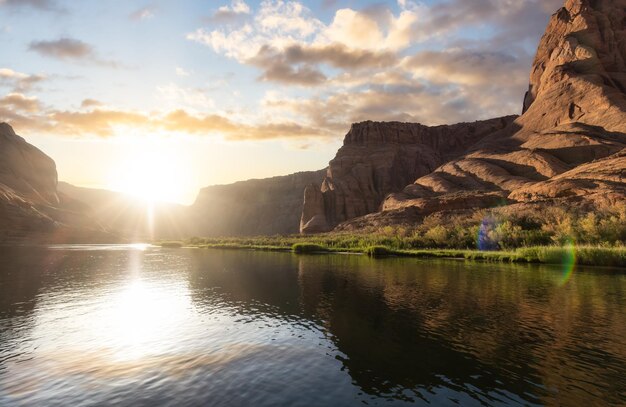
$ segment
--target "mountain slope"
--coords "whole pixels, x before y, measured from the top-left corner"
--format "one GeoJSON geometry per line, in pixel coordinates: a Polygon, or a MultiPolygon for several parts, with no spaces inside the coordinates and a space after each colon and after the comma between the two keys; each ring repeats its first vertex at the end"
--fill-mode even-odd
{"type": "Polygon", "coordinates": [[[306,186],[312,183],[319,184],[324,177],[326,170],[302,172],[284,176],[262,179],[243,181],[228,185],[211,186],[201,190],[196,201],[190,209],[190,215],[194,222],[194,235],[205,236],[245,236],[283,234],[292,234],[298,232],[300,218],[303,208],[303,194],[306,186]]]}
{"type": "Polygon", "coordinates": [[[12,243],[26,241],[32,242],[103,241],[117,240],[116,236],[106,233],[95,220],[82,211],[70,200],[58,194],[56,165],[52,159],[17,135],[7,123],[0,123],[0,243],[12,243]]]}
{"type": "MultiPolygon", "coordinates": [[[[309,216],[315,208],[323,207],[329,228],[346,221],[339,229],[361,228],[369,224],[417,222],[420,218],[439,211],[463,210],[522,203],[547,204],[556,199],[560,205],[608,205],[626,198],[626,158],[624,151],[626,142],[626,0],[568,0],[563,8],[553,15],[539,46],[532,69],[529,90],[525,98],[522,115],[501,128],[473,140],[467,144],[463,153],[444,161],[431,170],[417,175],[410,185],[386,192],[391,194],[382,199],[373,178],[351,190],[349,202],[359,201],[377,191],[376,199],[367,208],[349,212],[347,216],[332,217],[335,210],[346,202],[345,193],[328,192],[334,188],[345,192],[343,185],[352,183],[351,175],[340,171],[329,171],[329,176],[319,188],[324,199],[323,205],[312,204],[303,211],[309,216]],[[378,215],[359,219],[360,214],[380,212],[378,215]]],[[[379,135],[365,134],[360,158],[379,169],[385,167],[370,158],[372,142],[394,136],[397,132],[397,123],[376,123],[379,135]]],[[[436,152],[410,151],[417,167],[427,168],[442,151],[450,151],[441,145],[436,152]]],[[[351,140],[347,136],[345,144],[331,163],[357,162],[353,155],[344,151],[351,140]]],[[[310,232],[303,226],[302,233],[310,232]]]]}

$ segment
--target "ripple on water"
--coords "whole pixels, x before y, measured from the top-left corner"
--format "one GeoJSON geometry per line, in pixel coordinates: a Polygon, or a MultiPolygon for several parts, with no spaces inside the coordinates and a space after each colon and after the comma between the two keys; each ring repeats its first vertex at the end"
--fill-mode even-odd
{"type": "Polygon", "coordinates": [[[99,246],[57,246],[50,249],[0,252],[3,260],[0,264],[0,405],[174,405],[178,406],[283,405],[297,406],[408,405],[574,405],[624,404],[626,392],[626,316],[624,311],[626,280],[622,274],[576,272],[564,286],[559,273],[549,268],[483,265],[458,262],[425,262],[401,259],[375,260],[353,256],[294,256],[290,254],[189,250],[163,251],[155,247],[99,246]]]}

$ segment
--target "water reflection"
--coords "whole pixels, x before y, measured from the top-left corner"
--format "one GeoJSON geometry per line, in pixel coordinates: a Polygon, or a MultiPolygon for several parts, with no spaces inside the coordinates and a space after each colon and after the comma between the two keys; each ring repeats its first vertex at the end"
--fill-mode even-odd
{"type": "Polygon", "coordinates": [[[432,262],[402,259],[373,260],[360,256],[315,256],[235,251],[138,249],[64,250],[58,247],[54,250],[3,251],[0,280],[0,405],[53,405],[115,403],[126,405],[176,404],[181,405],[333,405],[430,403],[437,405],[550,405],[623,404],[626,400],[626,276],[612,271],[578,271],[562,286],[559,268],[528,266],[506,266],[448,261],[432,262]]]}

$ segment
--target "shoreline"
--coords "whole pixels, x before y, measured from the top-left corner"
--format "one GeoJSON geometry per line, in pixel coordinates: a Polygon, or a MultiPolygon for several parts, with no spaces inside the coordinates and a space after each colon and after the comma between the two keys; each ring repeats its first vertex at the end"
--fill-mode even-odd
{"type": "Polygon", "coordinates": [[[509,251],[484,251],[468,249],[410,249],[404,250],[381,246],[352,248],[342,247],[328,247],[312,243],[296,243],[290,246],[284,245],[271,245],[222,243],[186,244],[182,242],[152,242],[153,245],[165,248],[187,248],[210,249],[265,251],[276,252],[289,252],[297,254],[350,254],[367,255],[373,258],[398,257],[433,259],[439,258],[488,262],[511,263],[544,264],[561,264],[585,266],[626,268],[626,247],[580,246],[537,246],[516,248],[509,251]]]}

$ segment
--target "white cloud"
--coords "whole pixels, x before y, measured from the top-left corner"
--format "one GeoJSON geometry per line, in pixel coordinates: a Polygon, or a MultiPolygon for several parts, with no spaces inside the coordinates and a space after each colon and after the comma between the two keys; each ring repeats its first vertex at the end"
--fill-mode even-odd
{"type": "Polygon", "coordinates": [[[238,14],[249,14],[250,12],[250,7],[242,0],[233,0],[230,7],[226,6],[223,6],[218,9],[219,12],[232,12],[238,14]]]}
{"type": "Polygon", "coordinates": [[[179,67],[176,67],[175,69],[176,75],[183,77],[187,77],[191,75],[190,72],[189,72],[183,68],[179,67]]]}
{"type": "Polygon", "coordinates": [[[215,104],[214,100],[206,96],[206,90],[197,88],[191,88],[181,87],[171,82],[170,84],[157,87],[157,94],[162,103],[165,108],[174,109],[185,108],[191,111],[199,112],[214,108],[215,104]]]}
{"type": "Polygon", "coordinates": [[[230,6],[222,6],[218,8],[215,12],[208,20],[215,23],[229,23],[238,21],[242,17],[247,15],[251,13],[251,10],[248,4],[247,4],[242,0],[232,0],[230,6]]]}
{"type": "Polygon", "coordinates": [[[212,30],[200,29],[187,35],[187,39],[207,45],[215,51],[242,62],[254,57],[264,45],[281,48],[294,43],[303,43],[322,30],[324,26],[322,22],[314,18],[310,10],[299,3],[294,1],[287,1],[275,0],[262,2],[258,11],[253,20],[235,29],[222,29],[212,30]]]}
{"type": "Polygon", "coordinates": [[[155,17],[156,8],[153,6],[149,6],[142,8],[132,13],[130,16],[131,19],[140,21],[141,20],[146,20],[151,19],[155,17]]]}
{"type": "Polygon", "coordinates": [[[0,68],[0,86],[8,86],[12,88],[14,92],[20,93],[24,91],[29,89],[36,84],[46,79],[46,77],[41,75],[31,75],[20,72],[15,71],[9,68],[0,68]]]}

